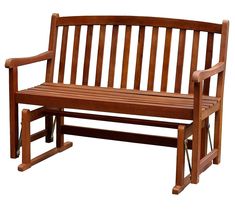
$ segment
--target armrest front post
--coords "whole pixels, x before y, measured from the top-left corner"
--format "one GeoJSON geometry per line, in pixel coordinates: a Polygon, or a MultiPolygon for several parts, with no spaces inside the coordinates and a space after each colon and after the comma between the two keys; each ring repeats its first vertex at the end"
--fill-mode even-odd
{"type": "Polygon", "coordinates": [[[202,121],[201,117],[202,101],[202,93],[203,89],[202,86],[202,82],[195,82],[194,85],[194,100],[193,119],[193,136],[192,155],[192,165],[191,182],[195,184],[199,182],[200,166],[200,160],[201,140],[201,131],[202,121]]]}
{"type": "Polygon", "coordinates": [[[18,138],[19,134],[18,121],[18,104],[16,101],[16,93],[18,90],[18,66],[20,66],[30,64],[37,62],[48,60],[52,59],[54,55],[54,51],[48,51],[32,57],[20,58],[15,58],[7,59],[5,63],[5,67],[9,69],[9,95],[10,115],[10,146],[11,144],[10,152],[11,158],[17,158],[19,155],[19,145],[18,138]]]}
{"type": "Polygon", "coordinates": [[[18,104],[16,101],[15,93],[18,91],[18,71],[16,66],[15,68],[13,68],[9,69],[9,97],[10,115],[10,154],[11,158],[15,158],[19,157],[18,140],[18,117],[18,104]]]}

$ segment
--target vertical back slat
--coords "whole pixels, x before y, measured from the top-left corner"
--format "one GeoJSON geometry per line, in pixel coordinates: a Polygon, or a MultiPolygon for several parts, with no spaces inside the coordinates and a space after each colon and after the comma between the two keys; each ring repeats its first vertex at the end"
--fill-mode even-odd
{"type": "Polygon", "coordinates": [[[79,51],[80,35],[81,26],[77,26],[75,27],[74,38],[73,52],[72,59],[71,75],[70,82],[71,84],[75,84],[76,83],[77,69],[78,57],[79,51]]]}
{"type": "Polygon", "coordinates": [[[193,72],[197,70],[198,54],[199,46],[199,42],[200,32],[198,31],[194,31],[193,38],[192,52],[191,61],[190,73],[189,84],[189,92],[190,94],[193,93],[193,87],[192,76],[193,72]]]}
{"type": "Polygon", "coordinates": [[[116,51],[117,47],[118,33],[119,26],[118,25],[114,25],[113,27],[112,34],[111,49],[110,58],[109,68],[108,83],[108,87],[113,87],[114,79],[115,68],[116,60],[116,51]]]}
{"type": "Polygon", "coordinates": [[[51,50],[54,51],[54,55],[53,59],[47,61],[46,76],[46,82],[51,82],[53,81],[54,71],[55,58],[56,50],[56,46],[58,30],[58,27],[56,27],[56,22],[59,17],[59,14],[53,14],[51,18],[51,26],[50,30],[49,45],[48,50],[51,51],[51,50]]]}
{"type": "Polygon", "coordinates": [[[99,41],[98,52],[97,56],[97,60],[96,73],[95,86],[100,86],[101,82],[102,73],[103,59],[104,47],[105,39],[106,25],[102,25],[100,26],[99,41]]]}
{"type": "Polygon", "coordinates": [[[167,89],[168,77],[168,73],[170,57],[171,40],[172,34],[172,30],[171,28],[167,28],[166,30],[165,43],[164,52],[164,56],[162,72],[161,89],[161,91],[166,91],[167,89]]]}
{"type": "Polygon", "coordinates": [[[58,82],[63,82],[64,80],[64,74],[65,66],[66,56],[67,46],[68,32],[69,28],[68,26],[64,26],[63,29],[62,40],[61,51],[60,56],[59,71],[58,82]]]}
{"type": "Polygon", "coordinates": [[[137,50],[136,67],[135,72],[134,89],[140,89],[141,74],[142,66],[143,51],[144,47],[145,28],[145,26],[141,26],[140,25],[139,30],[138,45],[137,50]]]}
{"type": "Polygon", "coordinates": [[[123,59],[122,68],[121,84],[121,88],[126,88],[127,86],[127,79],[128,71],[129,57],[130,47],[131,37],[131,33],[132,27],[130,26],[126,26],[125,36],[124,47],[123,59]]]}
{"type": "MultiPolygon", "coordinates": [[[[206,56],[205,65],[205,69],[207,69],[211,67],[212,65],[212,61],[213,49],[214,33],[208,33],[207,39],[206,56]]],[[[205,95],[209,95],[210,79],[211,78],[209,78],[204,81],[204,87],[203,92],[205,95]]]]}
{"type": "Polygon", "coordinates": [[[87,86],[88,82],[89,73],[90,61],[91,50],[92,42],[93,26],[94,25],[89,25],[87,29],[86,44],[85,53],[84,62],[83,75],[83,79],[82,84],[87,86]]]}
{"type": "Polygon", "coordinates": [[[148,84],[147,89],[149,90],[153,90],[154,82],[155,73],[156,59],[157,48],[158,40],[158,27],[153,27],[152,32],[151,48],[150,55],[149,71],[148,78],[148,84]]]}
{"type": "Polygon", "coordinates": [[[175,85],[175,93],[180,93],[181,91],[182,74],[183,70],[184,57],[185,47],[186,32],[187,31],[182,29],[180,30],[179,41],[178,49],[177,62],[176,70],[175,85]]]}

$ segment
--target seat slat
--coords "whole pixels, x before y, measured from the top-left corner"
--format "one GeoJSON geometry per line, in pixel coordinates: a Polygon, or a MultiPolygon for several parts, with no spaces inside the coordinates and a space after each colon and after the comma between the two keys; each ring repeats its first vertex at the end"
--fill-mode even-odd
{"type": "MultiPolygon", "coordinates": [[[[120,96],[121,94],[114,90],[112,95],[110,91],[105,92],[102,87],[88,87],[76,88],[75,89],[76,85],[65,85],[65,84],[57,85],[52,85],[48,90],[49,85],[44,85],[47,89],[44,89],[40,86],[26,90],[18,92],[16,96],[18,101],[24,103],[30,103],[52,107],[55,105],[60,107],[67,108],[76,108],[89,110],[108,111],[119,113],[141,114],[152,116],[159,116],[175,118],[188,119],[192,119],[193,109],[193,96],[188,102],[184,101],[180,98],[167,98],[155,97],[155,101],[151,96],[146,96],[133,94],[130,98],[127,93],[122,95],[124,96],[120,96]],[[61,87],[58,91],[57,87],[61,87]],[[63,85],[67,88],[62,88],[63,85]],[[91,91],[92,88],[95,91],[91,91]],[[101,89],[99,91],[96,89],[101,89]],[[156,100],[161,99],[158,101],[156,100]]],[[[218,105],[219,100],[215,101],[213,100],[209,102],[202,99],[202,111],[210,112],[211,107],[213,109],[215,105],[219,106],[218,105]]],[[[207,96],[202,98],[211,98],[207,96]]]]}
{"type": "MultiPolygon", "coordinates": [[[[46,92],[41,92],[35,91],[31,90],[33,91],[28,91],[26,95],[24,92],[20,92],[17,96],[18,100],[27,98],[31,100],[30,96],[31,97],[36,96],[43,98],[47,98],[51,101],[56,98],[57,98],[60,103],[64,103],[68,102],[62,100],[72,99],[75,101],[90,101],[90,102],[94,101],[100,102],[100,104],[107,102],[111,104],[126,104],[135,106],[136,105],[143,105],[149,107],[156,107],[156,108],[160,107],[164,107],[169,109],[174,108],[176,108],[184,110],[192,110],[193,106],[172,105],[168,103],[152,103],[140,101],[130,101],[122,99],[118,99],[120,98],[110,100],[109,98],[101,97],[97,97],[86,95],[78,95],[80,96],[63,93],[65,94],[60,93],[46,92]]],[[[47,103],[49,101],[40,101],[43,103],[47,103]]],[[[76,106],[79,106],[78,102],[76,106]]],[[[51,106],[50,103],[49,106],[51,106]]]]}
{"type": "MultiPolygon", "coordinates": [[[[39,92],[43,92],[43,91],[47,92],[63,94],[72,95],[77,95],[81,96],[82,95],[96,97],[103,97],[111,99],[125,99],[129,101],[133,100],[134,101],[140,101],[144,102],[144,101],[152,103],[163,103],[161,104],[170,103],[177,104],[188,105],[192,106],[193,104],[193,98],[185,98],[169,97],[165,96],[159,97],[148,95],[142,95],[132,94],[131,96],[120,91],[107,92],[100,90],[95,89],[97,88],[73,88],[67,85],[63,86],[56,86],[58,85],[50,86],[41,85],[34,88],[30,89],[30,91],[39,92]]],[[[215,103],[219,101],[217,100],[210,100],[203,98],[203,105],[208,106],[210,106],[215,103]]]]}
{"type": "MultiPolygon", "coordinates": [[[[28,92],[29,93],[42,94],[51,95],[55,94],[56,95],[64,95],[68,96],[75,97],[79,96],[81,98],[85,97],[89,97],[99,99],[103,100],[101,101],[108,100],[106,101],[113,100],[118,101],[139,102],[149,104],[153,104],[166,105],[170,106],[174,104],[173,106],[178,107],[193,108],[193,100],[185,100],[173,98],[161,98],[163,97],[157,98],[152,98],[140,96],[138,97],[128,97],[118,94],[105,94],[101,92],[100,93],[88,91],[79,91],[75,91],[59,89],[33,89],[28,92]]],[[[217,102],[213,101],[203,101],[202,106],[202,107],[206,109],[213,106],[217,102]]]]}
{"type": "Polygon", "coordinates": [[[89,70],[90,64],[90,59],[92,43],[93,26],[94,25],[89,25],[87,28],[86,46],[85,53],[84,65],[83,74],[83,82],[82,80],[83,85],[88,85],[89,70]]]}
{"type": "MultiPolygon", "coordinates": [[[[179,99],[186,102],[190,100],[190,101],[193,100],[193,97],[187,97],[179,96],[176,94],[165,93],[151,94],[142,94],[142,92],[140,90],[137,94],[135,91],[121,91],[120,89],[116,89],[112,90],[112,89],[107,90],[106,88],[99,88],[79,86],[61,85],[43,85],[45,84],[35,87],[35,89],[46,89],[44,88],[51,89],[59,89],[67,91],[69,88],[69,91],[73,92],[80,91],[94,92],[95,94],[100,93],[108,95],[112,95],[113,94],[124,97],[124,96],[128,98],[130,95],[134,98],[138,97],[143,96],[143,98],[152,98],[152,100],[158,100],[162,98],[165,99],[167,98],[172,99],[179,99]]],[[[214,97],[207,96],[203,96],[203,100],[206,101],[211,102],[209,101],[214,102],[218,101],[218,98],[214,97]]]]}
{"type": "Polygon", "coordinates": [[[128,67],[129,61],[130,44],[131,40],[131,33],[132,27],[130,26],[126,26],[125,36],[124,49],[123,57],[122,70],[121,84],[121,88],[126,88],[127,86],[128,67]]]}
{"type": "Polygon", "coordinates": [[[163,63],[162,74],[161,87],[161,91],[165,91],[167,90],[168,76],[169,65],[170,57],[171,40],[172,34],[172,30],[171,28],[167,28],[166,30],[165,43],[164,52],[163,63]]]}
{"type": "Polygon", "coordinates": [[[177,65],[176,70],[175,84],[175,88],[174,92],[179,93],[181,92],[182,73],[183,71],[184,55],[185,49],[186,30],[180,30],[179,40],[178,51],[177,65]]]}
{"type": "Polygon", "coordinates": [[[77,26],[75,27],[74,38],[73,52],[72,59],[71,75],[70,82],[71,84],[75,84],[76,83],[77,69],[78,56],[79,52],[80,35],[81,26],[77,26]]]}
{"type": "Polygon", "coordinates": [[[158,27],[153,27],[152,30],[152,37],[151,44],[150,59],[149,68],[148,81],[148,85],[147,89],[149,90],[153,90],[154,84],[155,73],[156,59],[157,50],[158,38],[158,27]]]}
{"type": "MultiPolygon", "coordinates": [[[[75,88],[81,89],[81,88],[85,89],[89,89],[95,91],[100,91],[113,93],[111,92],[119,92],[127,94],[136,95],[134,94],[141,95],[155,96],[162,97],[169,97],[180,98],[193,99],[193,95],[191,94],[184,94],[174,93],[160,92],[156,92],[130,89],[118,89],[114,88],[98,87],[95,88],[90,86],[72,85],[63,84],[57,83],[44,83],[43,86],[57,86],[65,88],[77,89],[75,88]]],[[[218,101],[218,98],[216,97],[207,96],[203,95],[203,98],[206,99],[216,101],[218,101]]]]}
{"type": "Polygon", "coordinates": [[[58,82],[62,83],[64,79],[64,74],[65,66],[66,56],[67,46],[68,32],[69,28],[68,26],[64,26],[63,30],[62,39],[61,49],[60,58],[59,71],[58,82]]]}
{"type": "MultiPolygon", "coordinates": [[[[212,33],[208,33],[207,40],[206,54],[205,69],[207,69],[211,67],[212,65],[213,47],[214,37],[214,34],[212,33]]],[[[204,81],[204,86],[203,93],[207,95],[209,95],[210,83],[210,78],[209,78],[204,81]]]]}
{"type": "Polygon", "coordinates": [[[190,75],[189,80],[189,93],[193,93],[193,87],[192,76],[193,72],[197,70],[198,54],[199,46],[199,42],[200,32],[198,31],[194,31],[193,38],[192,52],[191,57],[190,75]]]}
{"type": "Polygon", "coordinates": [[[97,60],[96,73],[95,86],[100,86],[101,84],[102,71],[103,61],[104,46],[105,42],[106,25],[101,25],[100,27],[99,40],[98,49],[97,60]]]}
{"type": "Polygon", "coordinates": [[[113,26],[112,35],[111,47],[110,58],[109,68],[108,83],[108,87],[113,87],[114,79],[115,70],[116,58],[116,51],[117,47],[118,35],[119,26],[115,25],[113,26]]]}
{"type": "Polygon", "coordinates": [[[128,102],[119,102],[108,100],[110,101],[103,101],[92,98],[86,98],[82,99],[78,97],[74,98],[70,96],[60,95],[50,95],[30,94],[30,96],[21,92],[16,95],[16,101],[20,103],[29,104],[41,105],[49,107],[66,108],[71,108],[88,110],[109,112],[130,114],[150,116],[164,117],[182,119],[192,119],[192,109],[187,109],[180,107],[175,107],[171,106],[170,108],[164,105],[159,105],[155,106],[148,104],[128,102]]]}
{"type": "Polygon", "coordinates": [[[145,26],[140,26],[139,29],[139,35],[138,39],[137,54],[136,61],[135,76],[134,85],[134,89],[140,89],[141,74],[142,66],[143,51],[144,47],[145,28],[145,26]]]}

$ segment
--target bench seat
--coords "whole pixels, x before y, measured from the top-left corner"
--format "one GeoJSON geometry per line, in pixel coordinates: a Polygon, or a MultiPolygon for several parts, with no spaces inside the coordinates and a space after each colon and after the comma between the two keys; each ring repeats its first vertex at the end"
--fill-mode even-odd
{"type": "MultiPolygon", "coordinates": [[[[100,111],[141,115],[182,119],[193,119],[193,95],[159,92],[153,92],[137,90],[118,89],[101,87],[82,86],[69,84],[47,83],[43,83],[43,84],[24,90],[18,92],[16,96],[17,102],[22,103],[61,108],[71,108],[87,110],[100,111]]],[[[213,112],[219,107],[220,99],[212,96],[203,96],[202,103],[202,113],[203,117],[207,117],[210,112],[213,112]]]]}

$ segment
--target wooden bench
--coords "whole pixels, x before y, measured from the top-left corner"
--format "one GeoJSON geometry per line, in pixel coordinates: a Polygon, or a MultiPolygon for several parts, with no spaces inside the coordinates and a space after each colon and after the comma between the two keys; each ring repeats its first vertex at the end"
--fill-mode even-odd
{"type": "Polygon", "coordinates": [[[177,147],[176,182],[173,193],[178,194],[190,183],[198,183],[200,173],[207,169],[212,163],[219,164],[221,156],[221,140],[223,95],[229,24],[227,20],[220,24],[184,20],[150,17],[118,16],[91,16],[61,17],[57,14],[52,14],[48,52],[32,57],[8,59],[5,65],[9,70],[10,114],[10,128],[11,158],[19,157],[19,150],[21,143],[18,139],[18,104],[38,105],[42,107],[31,111],[27,109],[22,110],[22,163],[18,169],[22,171],[47,158],[72,146],[72,142],[64,142],[64,135],[66,134],[109,139],[173,147],[177,147]],[[64,124],[64,117],[69,117],[104,121],[178,129],[177,137],[158,136],[74,126],[64,124]],[[47,60],[45,83],[28,89],[18,91],[18,66],[47,60]],[[49,151],[31,160],[30,142],[45,136],[47,142],[53,141],[53,117],[56,117],[56,147],[49,151]],[[177,122],[142,118],[117,115],[98,114],[94,112],[89,113],[68,111],[70,108],[74,109],[157,117],[164,118],[177,119],[177,122]],[[214,145],[209,153],[207,148],[209,116],[215,113],[214,145]],[[30,134],[30,123],[45,116],[45,129],[34,134],[30,134]],[[189,161],[190,173],[185,177],[185,150],[189,161]],[[73,38],[72,50],[69,56],[68,41],[71,29],[73,38]],[[211,89],[211,79],[213,75],[217,75],[216,85],[211,89]],[[198,71],[198,61],[203,58],[203,67],[198,71]],[[172,42],[176,44],[175,56],[171,49],[172,42]],[[117,68],[117,58],[121,54],[121,65],[117,68]],[[214,55],[215,47],[218,42],[218,58],[214,55]],[[105,79],[104,59],[108,65],[105,79]],[[192,160],[190,160],[188,149],[192,149],[192,160]],[[84,61],[83,66],[79,68],[79,59],[84,61]],[[203,35],[207,38],[201,44],[201,39],[203,35]],[[215,95],[210,95],[210,90],[215,90],[215,95]],[[166,36],[161,41],[160,33],[166,36]],[[56,56],[60,58],[56,67],[56,56]],[[170,64],[174,57],[175,65],[170,64]],[[130,72],[134,61],[133,73],[130,72]],[[159,48],[162,43],[162,53],[159,48]],[[69,80],[66,84],[66,74],[69,80]],[[111,47],[107,53],[107,46],[111,47]],[[189,64],[185,68],[187,59],[189,64]],[[93,75],[93,84],[90,80],[93,75]],[[137,33],[136,39],[133,32],[137,33]],[[93,35],[97,32],[97,38],[93,35]],[[191,34],[192,40],[188,40],[191,34]],[[124,48],[118,48],[121,44],[124,48]],[[158,65],[161,61],[163,66],[158,65]],[[130,56],[134,57],[132,62],[130,56]],[[142,85],[144,78],[146,82],[142,85]],[[91,60],[95,61],[94,66],[91,60]],[[189,121],[185,122],[180,119],[189,121]],[[145,46],[149,45],[149,49],[145,46]]]}

